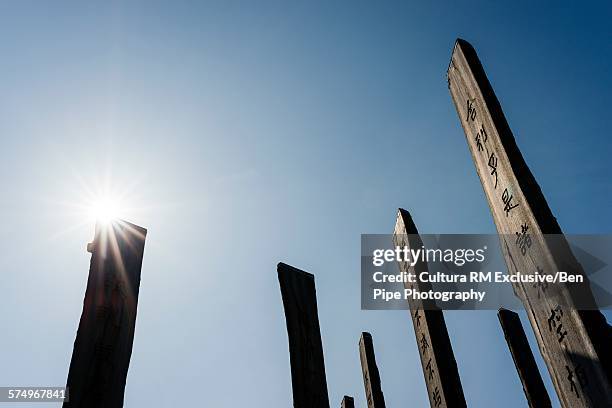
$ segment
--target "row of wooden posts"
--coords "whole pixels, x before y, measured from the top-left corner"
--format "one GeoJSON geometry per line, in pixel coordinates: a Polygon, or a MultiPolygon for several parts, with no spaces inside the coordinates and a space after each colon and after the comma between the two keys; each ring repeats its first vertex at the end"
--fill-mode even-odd
{"type": "MultiPolygon", "coordinates": [[[[314,275],[283,263],[278,263],[277,270],[285,311],[289,340],[294,407],[329,407],[328,392],[318,316],[314,275]]],[[[411,310],[417,343],[420,352],[422,365],[432,407],[465,407],[466,403],[453,351],[442,311],[434,308],[429,310],[411,310]]],[[[498,317],[530,407],[551,407],[551,403],[518,314],[510,310],[499,309],[498,317]]],[[[372,335],[368,332],[362,332],[359,342],[359,350],[367,408],[386,408],[380,376],[375,356],[372,335]]],[[[341,401],[341,408],[354,408],[354,399],[346,394],[341,401]]],[[[400,216],[409,216],[405,210],[400,210],[400,216]]]]}
{"type": "MultiPolygon", "coordinates": [[[[587,277],[571,251],[535,179],[524,160],[504,115],[498,100],[473,47],[464,40],[457,39],[447,73],[448,86],[461,123],[500,238],[500,245],[510,274],[540,270],[551,271],[566,271],[583,276],[584,283],[570,287],[564,284],[552,284],[547,287],[517,283],[513,284],[514,292],[522,301],[562,407],[612,407],[612,354],[611,329],[595,303],[587,277]],[[553,243],[547,234],[557,234],[553,243]]],[[[317,311],[314,276],[281,262],[277,268],[287,323],[294,404],[295,408],[328,408],[329,404],[317,311]]],[[[410,300],[409,306],[422,368],[431,407],[466,407],[466,402],[443,313],[432,301],[410,300]]],[[[518,315],[512,311],[499,309],[498,317],[530,407],[551,407],[551,402],[518,315]]],[[[363,332],[359,345],[365,391],[368,408],[380,408],[385,406],[371,335],[363,332]]],[[[394,230],[394,244],[400,247],[421,248],[422,242],[412,218],[407,211],[400,208],[394,230]]],[[[429,269],[424,261],[412,266],[399,261],[400,272],[418,273],[429,269]]],[[[345,395],[341,407],[354,407],[353,398],[345,395]]],[[[426,283],[416,282],[417,291],[429,291],[426,283]]]]}
{"type": "MultiPolygon", "coordinates": [[[[448,86],[461,123],[500,238],[500,243],[509,273],[543,270],[566,271],[584,276],[584,285],[577,287],[584,310],[576,306],[576,292],[563,285],[545,288],[513,283],[515,293],[522,301],[560,402],[564,408],[612,407],[612,351],[609,326],[595,304],[587,278],[564,239],[554,242],[555,252],[545,234],[563,234],[533,176],[523,158],[474,48],[464,40],[456,41],[447,73],[448,86]],[[514,241],[515,235],[525,239],[514,241]]],[[[68,399],[63,408],[119,408],[123,406],[125,384],[131,356],[146,229],[121,221],[103,228],[97,226],[95,239],[88,248],[92,255],[87,288],[67,379],[68,399]]],[[[328,408],[329,404],[313,275],[281,263],[278,272],[288,331],[294,408],[328,408]]],[[[421,363],[431,407],[465,407],[466,403],[442,311],[426,301],[411,301],[409,305],[421,363]]],[[[499,318],[530,407],[547,407],[551,405],[519,319],[514,312],[500,309],[499,318]]],[[[363,332],[359,345],[368,408],[385,407],[371,336],[363,332]]],[[[422,244],[415,225],[408,211],[399,210],[394,231],[394,245],[419,248],[422,244]]],[[[416,274],[428,267],[422,262],[412,266],[400,262],[400,271],[416,274]]],[[[352,398],[346,396],[341,405],[346,408],[353,407],[352,398]]]]}

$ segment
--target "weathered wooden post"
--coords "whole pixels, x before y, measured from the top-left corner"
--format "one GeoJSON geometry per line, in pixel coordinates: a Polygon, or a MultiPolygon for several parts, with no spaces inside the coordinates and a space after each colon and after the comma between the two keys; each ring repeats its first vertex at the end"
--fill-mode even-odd
{"type": "Polygon", "coordinates": [[[571,291],[566,284],[534,285],[514,284],[515,292],[523,302],[561,403],[565,407],[612,407],[612,376],[611,351],[607,322],[596,307],[587,279],[564,238],[561,230],[532,174],[522,156],[499,103],[473,47],[464,40],[458,39],[455,44],[447,75],[449,89],[467,139],[469,147],[500,237],[500,243],[510,274],[565,271],[584,277],[585,284],[572,286],[571,291]],[[554,236],[544,234],[559,234],[554,236]]]}
{"type": "Polygon", "coordinates": [[[321,338],[318,316],[314,276],[308,273],[283,263],[279,263],[277,267],[278,276],[285,312],[289,343],[294,408],[329,408],[329,403],[321,338]]]}
{"type": "Polygon", "coordinates": [[[348,396],[344,396],[341,403],[341,408],[354,408],[354,400],[352,397],[348,396]]]}
{"type": "MultiPolygon", "coordinates": [[[[434,302],[429,300],[418,300],[410,299],[409,303],[410,311],[431,407],[467,407],[455,359],[443,314],[434,302]]],[[[394,244],[400,247],[421,248],[423,244],[416,227],[408,211],[399,209],[394,231],[394,244]]],[[[417,275],[421,272],[428,271],[427,262],[418,261],[414,266],[410,266],[408,262],[399,262],[400,271],[417,275]]],[[[418,280],[413,283],[405,283],[406,288],[426,292],[432,288],[428,282],[422,282],[418,280]]]]}
{"type": "Polygon", "coordinates": [[[83,309],[74,346],[67,382],[68,401],[63,404],[64,408],[119,408],[123,406],[125,384],[132,350],[145,239],[147,230],[124,221],[114,221],[106,224],[97,223],[94,240],[88,247],[88,251],[92,253],[87,287],[83,304],[83,309]]]}
{"type": "Polygon", "coordinates": [[[365,391],[368,408],[385,408],[385,401],[381,386],[381,382],[378,368],[376,362],[371,333],[363,332],[360,339],[359,344],[360,357],[365,391]]]}
{"type": "Polygon", "coordinates": [[[530,408],[551,408],[551,402],[545,387],[529,344],[518,314],[512,311],[503,308],[498,310],[498,317],[507,343],[522,384],[530,408]]]}

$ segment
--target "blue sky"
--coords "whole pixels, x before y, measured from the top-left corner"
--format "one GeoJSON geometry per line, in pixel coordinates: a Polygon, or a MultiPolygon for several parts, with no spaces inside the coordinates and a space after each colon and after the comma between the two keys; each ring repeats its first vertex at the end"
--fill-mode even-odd
{"type": "MultiPolygon", "coordinates": [[[[338,406],[343,394],[354,395],[359,406],[365,406],[357,345],[361,330],[372,332],[388,406],[427,406],[427,397],[409,316],[403,311],[361,311],[359,295],[360,233],[391,233],[397,207],[409,208],[422,233],[491,233],[495,229],[444,79],[455,37],[469,40],[478,52],[523,153],[562,228],[569,233],[610,233],[612,127],[610,3],[518,2],[507,6],[485,2],[435,4],[431,2],[217,2],[114,2],[84,3],[8,2],[0,3],[0,116],[0,221],[1,315],[0,385],[64,385],[86,284],[89,255],[85,250],[95,227],[80,207],[93,192],[107,188],[124,196],[123,218],[148,228],[135,339],[126,392],[126,407],[197,405],[290,407],[291,391],[287,337],[275,266],[280,260],[315,273],[331,404],[338,406]]],[[[524,396],[494,312],[448,312],[446,316],[468,404],[475,407],[524,405],[524,396]]]]}

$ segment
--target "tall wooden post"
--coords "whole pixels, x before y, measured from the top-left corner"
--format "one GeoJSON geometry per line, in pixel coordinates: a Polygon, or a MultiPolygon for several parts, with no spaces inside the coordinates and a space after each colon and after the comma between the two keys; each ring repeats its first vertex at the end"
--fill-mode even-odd
{"type": "Polygon", "coordinates": [[[500,237],[500,242],[510,274],[542,272],[549,273],[564,271],[583,276],[585,284],[569,287],[564,284],[537,285],[515,284],[513,288],[524,304],[543,357],[546,363],[561,403],[565,407],[612,407],[612,358],[608,328],[604,317],[597,309],[585,274],[573,255],[535,179],[523,158],[497,99],[473,47],[460,38],[455,44],[447,75],[449,89],[467,139],[469,147],[500,237]],[[559,234],[554,237],[546,234],[559,234]]]}
{"type": "Polygon", "coordinates": [[[363,332],[359,342],[359,347],[361,364],[367,403],[369,408],[385,408],[385,401],[381,386],[381,382],[378,368],[376,362],[371,333],[363,332]]]}
{"type": "Polygon", "coordinates": [[[114,221],[107,224],[97,224],[94,240],[88,247],[88,251],[92,253],[87,287],[83,304],[83,309],[74,346],[67,382],[68,394],[68,401],[63,404],[63,408],[119,408],[123,406],[125,384],[132,350],[143,256],[146,233],[146,229],[123,221],[114,221]]]}
{"type": "MultiPolygon", "coordinates": [[[[411,316],[430,402],[431,408],[448,407],[467,407],[455,359],[443,314],[434,302],[427,300],[418,300],[410,299],[409,303],[411,316]]],[[[408,211],[399,209],[394,231],[394,242],[395,246],[420,249],[423,244],[416,227],[408,211]]],[[[427,263],[419,261],[414,266],[410,266],[408,262],[399,262],[399,267],[402,272],[411,273],[418,276],[420,272],[428,270],[427,263]]],[[[432,288],[428,282],[422,282],[418,280],[413,283],[405,283],[406,288],[427,292],[432,288]]]]}
{"type": "Polygon", "coordinates": [[[308,273],[283,263],[279,263],[277,267],[278,276],[285,312],[289,343],[293,395],[295,408],[329,408],[329,403],[321,338],[318,316],[314,276],[308,273]]]}
{"type": "Polygon", "coordinates": [[[353,398],[349,396],[344,396],[341,403],[341,408],[353,408],[355,407],[353,398]]]}
{"type": "Polygon", "coordinates": [[[504,333],[505,338],[509,348],[523,387],[530,408],[551,408],[551,402],[545,387],[529,344],[518,314],[512,311],[501,308],[498,312],[498,317],[504,333]]]}

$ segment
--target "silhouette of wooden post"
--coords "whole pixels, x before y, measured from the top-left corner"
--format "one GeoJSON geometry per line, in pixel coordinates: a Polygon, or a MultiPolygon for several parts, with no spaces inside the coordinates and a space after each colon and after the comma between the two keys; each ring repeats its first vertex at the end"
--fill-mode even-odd
{"type": "Polygon", "coordinates": [[[344,396],[341,403],[341,408],[354,408],[354,400],[352,397],[348,396],[344,396]]]}
{"type": "Polygon", "coordinates": [[[283,263],[279,263],[277,267],[278,276],[285,312],[289,343],[294,408],[329,408],[329,403],[321,338],[318,316],[314,275],[308,273],[283,263]]]}
{"type": "MultiPolygon", "coordinates": [[[[431,300],[416,300],[410,299],[409,305],[418,348],[430,402],[431,408],[448,407],[467,407],[453,351],[442,311],[431,300]]],[[[395,246],[420,249],[423,244],[416,227],[408,211],[399,209],[394,231],[394,242],[395,246]]],[[[410,266],[408,262],[399,262],[400,271],[417,275],[421,272],[429,270],[426,262],[418,261],[414,266],[410,266]]],[[[428,282],[422,282],[418,280],[413,283],[405,283],[406,288],[426,292],[432,288],[428,282]]]]}
{"type": "Polygon", "coordinates": [[[606,321],[597,308],[586,276],[571,251],[534,177],[522,156],[495,94],[473,47],[464,40],[458,39],[455,44],[447,75],[449,89],[461,123],[499,235],[509,274],[541,272],[552,275],[560,270],[584,277],[584,285],[572,284],[571,288],[566,284],[533,285],[520,283],[514,284],[514,290],[523,303],[562,406],[576,408],[581,407],[612,406],[612,349],[606,321]]]}
{"type": "Polygon", "coordinates": [[[381,386],[381,382],[378,368],[376,362],[371,333],[363,332],[360,339],[359,344],[360,357],[365,391],[368,408],[385,408],[385,401],[381,386]]]}
{"type": "Polygon", "coordinates": [[[143,228],[124,221],[114,221],[107,224],[97,224],[94,241],[88,245],[88,251],[92,253],[88,280],[81,317],[75,342],[67,381],[68,401],[63,404],[63,408],[119,408],[123,406],[125,384],[132,350],[145,239],[147,231],[143,228]]]}
{"type": "Polygon", "coordinates": [[[512,311],[501,308],[498,312],[498,317],[504,333],[505,338],[509,348],[523,387],[530,408],[551,408],[551,402],[545,387],[529,344],[518,314],[512,311]]]}

